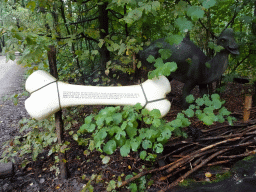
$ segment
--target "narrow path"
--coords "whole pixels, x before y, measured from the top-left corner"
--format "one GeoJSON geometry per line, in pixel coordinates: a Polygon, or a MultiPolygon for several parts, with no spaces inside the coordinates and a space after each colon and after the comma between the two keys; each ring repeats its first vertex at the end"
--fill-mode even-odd
{"type": "Polygon", "coordinates": [[[19,99],[19,103],[15,106],[11,100],[2,101],[4,96],[10,96],[16,93],[22,93],[24,90],[24,84],[25,80],[24,77],[25,69],[18,65],[17,65],[15,61],[8,61],[6,64],[6,60],[5,56],[0,56],[0,159],[2,154],[2,147],[3,143],[9,140],[13,137],[18,134],[19,130],[19,126],[18,124],[19,120],[28,115],[24,106],[24,102],[25,98],[19,99]]]}

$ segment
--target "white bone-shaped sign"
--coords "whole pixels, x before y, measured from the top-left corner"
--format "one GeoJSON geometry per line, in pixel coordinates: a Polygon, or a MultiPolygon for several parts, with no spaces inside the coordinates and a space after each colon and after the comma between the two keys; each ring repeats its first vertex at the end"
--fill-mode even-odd
{"type": "Polygon", "coordinates": [[[39,120],[43,119],[65,107],[80,105],[134,105],[139,103],[148,110],[159,109],[162,116],[166,115],[170,109],[171,105],[170,101],[165,98],[167,93],[171,91],[170,81],[165,76],[146,81],[140,85],[124,86],[94,86],[72,85],[58,81],[48,73],[41,70],[39,70],[32,73],[28,78],[25,86],[27,91],[31,93],[30,97],[25,102],[25,107],[30,116],[39,120]]]}

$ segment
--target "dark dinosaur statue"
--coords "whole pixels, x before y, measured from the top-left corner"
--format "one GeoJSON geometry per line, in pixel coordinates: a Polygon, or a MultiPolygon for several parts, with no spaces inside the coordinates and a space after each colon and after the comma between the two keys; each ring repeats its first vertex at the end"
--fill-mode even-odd
{"type": "Polygon", "coordinates": [[[182,96],[183,108],[187,108],[188,106],[185,99],[190,93],[193,88],[198,84],[200,89],[201,94],[207,94],[207,84],[211,83],[219,79],[226,69],[228,65],[228,56],[230,53],[235,55],[239,55],[238,46],[234,38],[234,33],[232,29],[225,29],[220,35],[217,39],[217,45],[221,45],[224,49],[217,53],[212,59],[207,57],[192,41],[190,41],[189,37],[185,37],[182,42],[178,45],[171,45],[166,42],[164,38],[155,41],[138,53],[139,60],[142,62],[142,65],[147,67],[151,65],[146,59],[151,55],[152,55],[156,58],[160,57],[159,49],[169,49],[172,53],[171,57],[165,60],[165,62],[169,62],[174,61],[177,63],[178,69],[174,72],[167,78],[170,80],[175,79],[184,83],[183,91],[182,96]],[[161,44],[161,46],[158,45],[161,44]]]}

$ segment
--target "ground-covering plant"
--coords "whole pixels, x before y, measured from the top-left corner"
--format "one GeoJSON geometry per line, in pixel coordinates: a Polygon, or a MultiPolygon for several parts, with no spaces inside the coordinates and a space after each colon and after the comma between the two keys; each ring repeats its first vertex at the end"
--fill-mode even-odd
{"type": "Polygon", "coordinates": [[[177,115],[176,119],[169,122],[161,118],[160,110],[156,110],[149,111],[145,109],[139,104],[132,106],[126,106],[122,109],[120,106],[116,107],[107,107],[103,109],[97,114],[92,114],[86,117],[83,124],[77,132],[76,134],[71,133],[78,144],[87,146],[90,151],[96,150],[109,155],[113,154],[117,150],[119,150],[122,156],[128,156],[132,151],[139,152],[141,160],[154,160],[157,153],[163,153],[164,144],[170,139],[172,135],[187,137],[186,133],[182,131],[182,128],[187,127],[191,124],[190,118],[195,116],[206,125],[211,125],[215,122],[223,123],[226,119],[231,125],[234,118],[228,115],[232,114],[223,106],[225,101],[221,101],[219,94],[214,94],[210,97],[205,94],[202,98],[194,99],[193,95],[187,96],[187,102],[191,103],[190,107],[177,115]],[[85,137],[87,134],[91,134],[91,137],[85,137]]]}

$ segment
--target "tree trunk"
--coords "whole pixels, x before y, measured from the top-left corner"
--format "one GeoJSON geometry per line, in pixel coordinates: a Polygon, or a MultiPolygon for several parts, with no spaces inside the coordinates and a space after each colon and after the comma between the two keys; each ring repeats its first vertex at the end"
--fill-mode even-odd
{"type": "MultiPolygon", "coordinates": [[[[254,93],[252,97],[253,100],[253,104],[255,107],[256,103],[256,81],[254,81],[254,93]]],[[[255,37],[256,35],[256,23],[255,19],[252,23],[252,32],[255,37]]],[[[254,3],[254,16],[256,16],[256,0],[254,3]]],[[[255,54],[254,52],[253,54],[255,54]]]]}
{"type": "MultiPolygon", "coordinates": [[[[50,72],[51,75],[58,79],[57,65],[56,62],[56,48],[53,46],[49,46],[48,56],[50,72]]],[[[55,121],[57,136],[58,140],[58,144],[60,144],[60,145],[64,143],[63,140],[63,133],[64,127],[62,117],[62,112],[61,110],[55,113],[55,121]]],[[[60,172],[62,180],[63,179],[67,179],[67,167],[66,158],[66,154],[64,153],[59,152],[58,157],[59,155],[60,172]]]]}

